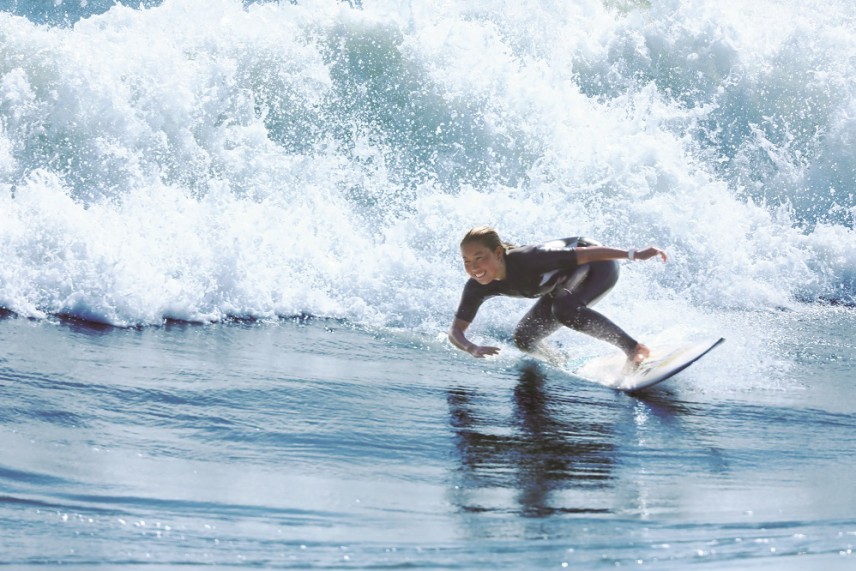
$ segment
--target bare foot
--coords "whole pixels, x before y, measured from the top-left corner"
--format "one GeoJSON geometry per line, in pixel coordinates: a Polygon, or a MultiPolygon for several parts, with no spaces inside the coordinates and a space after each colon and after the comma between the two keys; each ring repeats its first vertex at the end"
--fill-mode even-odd
{"type": "Polygon", "coordinates": [[[637,365],[639,364],[649,357],[651,352],[649,347],[641,343],[637,343],[633,353],[628,357],[632,362],[637,365]]]}
{"type": "Polygon", "coordinates": [[[530,352],[535,356],[538,357],[555,366],[560,367],[567,363],[569,357],[557,349],[548,346],[543,342],[537,344],[533,351],[530,352]]]}
{"type": "Polygon", "coordinates": [[[644,360],[650,356],[650,348],[643,344],[637,343],[636,347],[634,348],[632,352],[628,354],[628,359],[624,369],[626,373],[634,371],[644,360]]]}

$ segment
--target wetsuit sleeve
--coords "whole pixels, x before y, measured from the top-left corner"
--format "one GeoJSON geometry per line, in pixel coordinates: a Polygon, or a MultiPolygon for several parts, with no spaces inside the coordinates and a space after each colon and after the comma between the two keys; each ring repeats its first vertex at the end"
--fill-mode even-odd
{"type": "Polygon", "coordinates": [[[543,249],[539,247],[528,248],[525,253],[523,264],[528,272],[539,274],[557,270],[570,270],[574,269],[578,266],[578,262],[576,252],[573,248],[569,249],[543,249]]]}
{"type": "Polygon", "coordinates": [[[548,268],[575,269],[578,265],[577,254],[575,249],[568,249],[570,250],[548,251],[542,252],[543,262],[548,268]]]}
{"type": "Polygon", "coordinates": [[[479,284],[473,280],[469,280],[465,285],[459,305],[455,315],[456,318],[471,323],[475,317],[479,308],[486,298],[479,290],[479,284]]]}

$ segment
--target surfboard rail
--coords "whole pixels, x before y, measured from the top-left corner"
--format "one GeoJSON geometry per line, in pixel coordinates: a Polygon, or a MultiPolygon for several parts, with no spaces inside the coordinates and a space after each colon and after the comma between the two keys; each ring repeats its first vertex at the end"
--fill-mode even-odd
{"type": "Polygon", "coordinates": [[[619,354],[598,357],[587,362],[575,371],[574,375],[629,393],[637,392],[649,388],[670,378],[686,369],[725,341],[723,337],[712,340],[683,344],[676,344],[652,347],[652,354],[636,368],[631,371],[626,371],[626,356],[619,354]]]}

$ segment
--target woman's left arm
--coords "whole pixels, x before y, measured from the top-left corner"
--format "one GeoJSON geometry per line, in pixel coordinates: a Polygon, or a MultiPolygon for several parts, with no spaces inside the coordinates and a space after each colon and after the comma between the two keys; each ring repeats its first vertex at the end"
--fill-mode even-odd
{"type": "Polygon", "coordinates": [[[578,265],[601,261],[626,259],[633,260],[647,260],[659,256],[664,263],[667,259],[667,254],[662,250],[653,246],[638,250],[632,249],[627,250],[598,246],[574,247],[578,265]]]}

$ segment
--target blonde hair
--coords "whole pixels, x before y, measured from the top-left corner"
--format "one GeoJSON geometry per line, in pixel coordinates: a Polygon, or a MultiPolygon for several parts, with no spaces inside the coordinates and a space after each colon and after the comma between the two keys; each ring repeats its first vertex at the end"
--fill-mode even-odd
{"type": "Polygon", "coordinates": [[[493,251],[500,247],[507,251],[514,245],[502,241],[497,231],[491,227],[487,226],[479,226],[469,230],[461,241],[460,246],[462,247],[467,244],[478,243],[493,251]]]}

